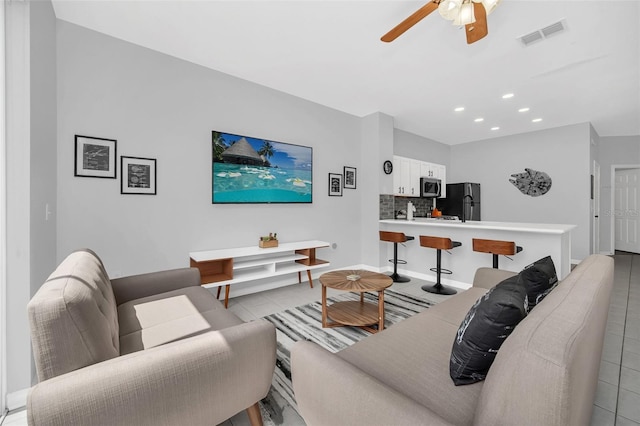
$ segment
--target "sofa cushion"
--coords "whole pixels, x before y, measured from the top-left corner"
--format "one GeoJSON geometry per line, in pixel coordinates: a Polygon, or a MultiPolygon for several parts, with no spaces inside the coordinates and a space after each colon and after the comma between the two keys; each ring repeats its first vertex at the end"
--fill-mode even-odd
{"type": "Polygon", "coordinates": [[[557,285],[558,281],[557,275],[554,263],[551,257],[547,256],[525,267],[519,274],[521,279],[527,290],[528,300],[528,312],[532,309],[557,285]]]}
{"type": "Polygon", "coordinates": [[[527,292],[525,287],[520,281],[519,276],[514,276],[504,280],[478,299],[468,312],[458,329],[452,346],[450,361],[450,375],[456,386],[474,383],[484,379],[500,347],[516,326],[526,315],[527,299],[527,292]]]}
{"type": "Polygon", "coordinates": [[[120,341],[121,355],[153,347],[210,331],[222,329],[244,323],[226,308],[205,288],[192,286],[130,301],[118,306],[118,314],[120,325],[120,341]]]}
{"type": "Polygon", "coordinates": [[[73,253],[66,257],[36,293],[28,304],[28,311],[34,357],[39,380],[41,381],[109,359],[116,357],[120,354],[117,310],[109,279],[102,263],[95,253],[89,250],[81,250],[73,253]]]}
{"type": "Polygon", "coordinates": [[[337,353],[336,355],[354,365],[369,375],[420,404],[432,410],[439,416],[453,424],[462,425],[471,425],[482,383],[461,387],[454,386],[448,373],[448,367],[451,345],[458,327],[467,311],[480,295],[485,293],[487,289],[471,288],[426,310],[386,329],[382,332],[367,337],[337,353]]]}

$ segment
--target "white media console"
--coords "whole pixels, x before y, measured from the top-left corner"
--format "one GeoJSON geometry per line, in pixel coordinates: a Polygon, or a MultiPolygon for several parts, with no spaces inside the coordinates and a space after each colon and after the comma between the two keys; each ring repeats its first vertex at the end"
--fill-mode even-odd
{"type": "Polygon", "coordinates": [[[277,247],[261,248],[257,246],[201,251],[189,253],[191,266],[200,269],[202,286],[209,288],[218,287],[217,297],[220,297],[220,288],[225,287],[225,307],[228,307],[229,292],[232,284],[262,279],[297,272],[299,282],[301,282],[301,272],[306,270],[310,286],[313,287],[310,270],[328,266],[330,262],[316,258],[316,249],[330,246],[329,242],[313,240],[308,241],[292,242],[279,244],[277,247]]]}

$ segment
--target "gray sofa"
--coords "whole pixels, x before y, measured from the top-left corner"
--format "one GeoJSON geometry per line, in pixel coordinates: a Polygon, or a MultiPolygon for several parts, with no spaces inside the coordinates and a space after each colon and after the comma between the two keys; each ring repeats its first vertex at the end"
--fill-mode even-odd
{"type": "Polygon", "coordinates": [[[297,342],[292,349],[292,382],[299,411],[308,425],[542,425],[588,425],[592,413],[613,278],[613,259],[600,255],[592,255],[579,264],[515,329],[500,348],[485,380],[471,385],[454,386],[449,374],[449,361],[455,334],[467,312],[477,299],[493,286],[514,273],[488,268],[478,269],[472,287],[421,313],[368,337],[337,353],[333,354],[310,342],[297,342]]]}
{"type": "Polygon", "coordinates": [[[219,303],[208,290],[201,287],[199,271],[193,267],[110,280],[102,263],[96,254],[88,250],[73,252],[58,267],[36,293],[28,305],[32,344],[39,383],[29,391],[26,416],[30,425],[176,425],[180,424],[215,425],[246,409],[253,426],[262,423],[258,401],[265,397],[270,387],[275,364],[275,326],[265,321],[243,322],[219,303]]]}

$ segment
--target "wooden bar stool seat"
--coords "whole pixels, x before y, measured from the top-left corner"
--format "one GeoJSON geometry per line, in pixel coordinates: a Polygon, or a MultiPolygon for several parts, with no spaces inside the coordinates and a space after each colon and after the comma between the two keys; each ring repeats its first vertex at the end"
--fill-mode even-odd
{"type": "Polygon", "coordinates": [[[402,283],[411,281],[408,277],[402,276],[397,273],[397,264],[404,264],[408,263],[404,260],[398,259],[398,255],[397,251],[399,242],[401,244],[416,239],[412,236],[407,236],[401,232],[379,231],[380,240],[382,241],[394,243],[394,255],[393,259],[388,260],[394,264],[394,272],[390,276],[394,282],[402,283]]]}
{"type": "Polygon", "coordinates": [[[498,255],[512,256],[524,250],[521,246],[517,246],[515,242],[510,241],[479,239],[474,238],[472,241],[473,251],[493,254],[492,255],[493,259],[493,268],[498,268],[498,255]]]}
{"type": "Polygon", "coordinates": [[[452,274],[452,271],[441,267],[441,258],[442,250],[449,250],[462,245],[461,242],[453,241],[449,238],[428,236],[420,236],[420,245],[423,247],[432,248],[437,250],[437,266],[434,268],[430,268],[431,271],[436,272],[436,284],[432,286],[428,285],[421,286],[422,290],[432,293],[446,295],[452,295],[458,292],[454,289],[441,284],[441,274],[452,274]]]}

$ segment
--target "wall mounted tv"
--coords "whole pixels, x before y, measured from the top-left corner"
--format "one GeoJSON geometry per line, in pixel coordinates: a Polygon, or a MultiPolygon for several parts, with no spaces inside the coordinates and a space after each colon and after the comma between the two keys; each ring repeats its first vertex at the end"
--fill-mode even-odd
{"type": "Polygon", "coordinates": [[[303,146],[232,134],[212,131],[212,204],[262,203],[312,203],[312,148],[303,146]]]}

